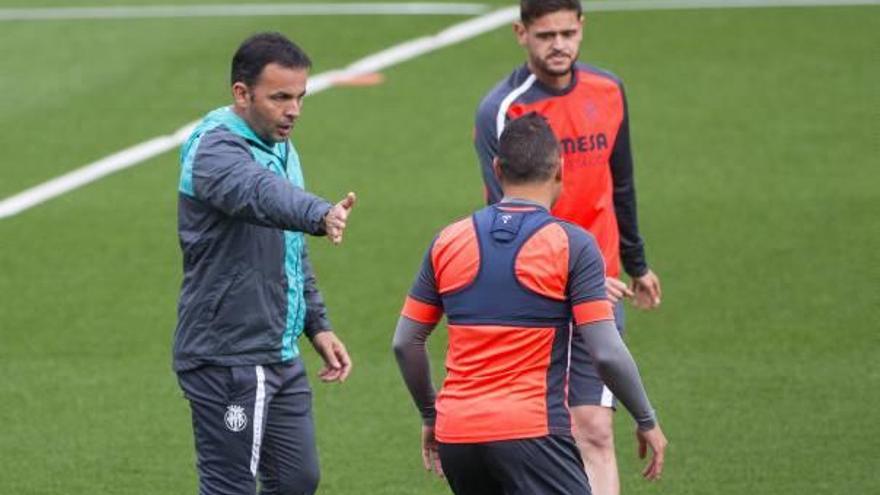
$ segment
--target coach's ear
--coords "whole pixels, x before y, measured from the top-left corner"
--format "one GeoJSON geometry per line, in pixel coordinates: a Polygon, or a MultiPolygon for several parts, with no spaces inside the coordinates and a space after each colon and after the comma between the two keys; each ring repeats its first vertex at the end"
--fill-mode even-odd
{"type": "Polygon", "coordinates": [[[238,81],[233,84],[231,88],[233,97],[236,107],[244,109],[247,108],[250,101],[250,91],[248,87],[243,81],[238,81]]]}
{"type": "Polygon", "coordinates": [[[503,182],[502,181],[502,174],[498,157],[495,157],[492,164],[493,172],[495,176],[499,183],[503,182]]]}

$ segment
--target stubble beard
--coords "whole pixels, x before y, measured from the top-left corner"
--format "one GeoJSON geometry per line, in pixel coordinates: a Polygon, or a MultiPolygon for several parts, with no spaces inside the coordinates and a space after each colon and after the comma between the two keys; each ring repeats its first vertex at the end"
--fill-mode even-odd
{"type": "Polygon", "coordinates": [[[573,69],[575,63],[579,56],[579,52],[575,52],[570,59],[570,61],[564,69],[553,69],[545,60],[532,58],[532,63],[539,71],[548,76],[555,77],[562,77],[568,75],[573,69]]]}

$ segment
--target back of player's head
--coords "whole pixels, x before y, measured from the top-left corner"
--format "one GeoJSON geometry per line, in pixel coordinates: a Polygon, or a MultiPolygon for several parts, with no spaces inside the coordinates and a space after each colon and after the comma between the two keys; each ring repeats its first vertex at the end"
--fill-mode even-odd
{"type": "Polygon", "coordinates": [[[239,47],[233,57],[231,72],[231,83],[242,82],[249,86],[253,86],[257,81],[265,66],[275,63],[288,68],[299,68],[306,69],[311,67],[311,61],[305,52],[298,46],[282,34],[275,32],[265,32],[256,34],[246,39],[239,47]]]}
{"type": "Polygon", "coordinates": [[[580,0],[520,0],[520,17],[523,24],[527,26],[533,21],[545,15],[559,11],[575,11],[580,18],[582,12],[582,8],[580,0]]]}
{"type": "Polygon", "coordinates": [[[503,182],[516,185],[530,183],[539,183],[547,181],[554,177],[560,164],[560,154],[558,142],[545,118],[535,112],[531,112],[508,123],[501,136],[499,142],[498,165],[503,182]]]}

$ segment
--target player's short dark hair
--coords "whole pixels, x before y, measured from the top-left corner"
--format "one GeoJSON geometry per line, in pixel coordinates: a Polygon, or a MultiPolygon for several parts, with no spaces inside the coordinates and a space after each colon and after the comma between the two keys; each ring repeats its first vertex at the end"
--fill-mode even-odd
{"type": "Polygon", "coordinates": [[[253,35],[245,40],[239,47],[233,57],[231,71],[231,84],[242,82],[249,86],[254,86],[265,66],[274,63],[289,68],[310,68],[312,63],[307,54],[298,46],[282,34],[275,32],[264,32],[253,35]]]}
{"type": "Polygon", "coordinates": [[[582,8],[580,0],[520,0],[520,17],[523,24],[527,25],[536,19],[548,14],[564,10],[575,11],[579,18],[582,14],[582,8]]]}
{"type": "Polygon", "coordinates": [[[502,181],[512,184],[520,184],[542,182],[549,180],[555,174],[560,163],[560,152],[557,140],[545,118],[535,112],[531,112],[508,123],[500,137],[498,158],[502,181]]]}

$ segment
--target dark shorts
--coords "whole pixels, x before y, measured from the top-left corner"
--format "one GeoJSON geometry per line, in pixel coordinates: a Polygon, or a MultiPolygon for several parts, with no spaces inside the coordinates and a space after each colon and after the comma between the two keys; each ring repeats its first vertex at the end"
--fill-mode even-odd
{"type": "MultiPolygon", "coordinates": [[[[592,405],[614,408],[616,404],[616,399],[601,379],[591,357],[586,349],[584,341],[577,332],[574,332],[572,340],[571,357],[569,372],[569,407],[592,405]]],[[[615,322],[619,331],[623,336],[624,328],[624,315],[622,303],[618,302],[614,307],[615,322]]]]}
{"type": "Polygon", "coordinates": [[[225,367],[209,366],[178,373],[178,381],[190,403],[197,458],[200,495],[243,495],[256,493],[258,478],[261,486],[261,494],[297,495],[314,493],[318,486],[319,470],[311,408],[311,392],[302,362],[298,358],[289,364],[225,367]]]}
{"type": "Polygon", "coordinates": [[[563,435],[551,435],[538,438],[470,444],[439,444],[439,452],[442,466],[447,480],[455,495],[587,495],[591,493],[580,454],[572,437],[563,435]]]}

